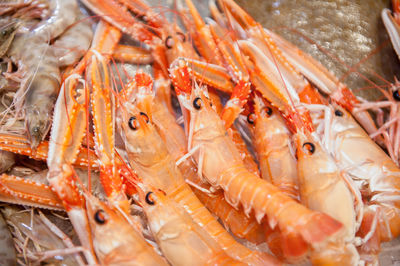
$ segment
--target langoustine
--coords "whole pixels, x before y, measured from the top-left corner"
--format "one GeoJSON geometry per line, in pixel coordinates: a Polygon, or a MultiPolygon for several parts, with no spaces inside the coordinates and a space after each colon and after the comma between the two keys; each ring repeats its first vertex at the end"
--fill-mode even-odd
{"type": "MultiPolygon", "coordinates": [[[[224,198],[222,191],[212,191],[210,186],[198,177],[198,171],[197,167],[187,153],[186,146],[186,138],[183,128],[177,123],[175,118],[169,111],[168,107],[162,103],[159,95],[154,96],[150,85],[147,90],[142,90],[138,91],[137,106],[150,106],[151,114],[151,118],[158,132],[164,141],[168,151],[175,160],[178,167],[186,181],[191,184],[194,192],[200,200],[211,212],[219,217],[223,222],[225,227],[229,228],[234,235],[240,238],[244,238],[254,243],[258,244],[264,242],[264,228],[255,221],[254,217],[246,217],[242,210],[237,210],[228,204],[224,198]]],[[[134,79],[129,85],[127,89],[131,89],[135,83],[134,79]]],[[[143,74],[138,73],[135,78],[140,78],[143,74]]],[[[160,89],[156,80],[156,90],[160,89]]]]}
{"type": "MultiPolygon", "coordinates": [[[[175,161],[169,153],[162,140],[151,122],[151,114],[148,115],[136,107],[127,105],[129,98],[122,99],[124,104],[120,109],[119,117],[117,121],[123,135],[125,142],[125,147],[128,153],[130,164],[145,183],[148,182],[151,186],[156,187],[164,191],[181,205],[185,207],[191,216],[198,224],[202,224],[207,231],[207,233],[219,243],[224,251],[233,258],[240,261],[257,265],[262,264],[274,264],[277,262],[270,255],[248,249],[236,242],[224,229],[199,201],[190,188],[185,182],[181,174],[175,165],[175,161]]],[[[142,85],[137,85],[138,87],[148,85],[150,80],[146,79],[142,85]]]]}
{"type": "Polygon", "coordinates": [[[65,29],[75,21],[79,12],[76,0],[64,1],[52,1],[50,6],[52,13],[48,19],[40,23],[30,32],[17,35],[14,40],[7,54],[18,65],[21,82],[21,86],[15,97],[15,101],[16,113],[24,112],[26,119],[26,125],[28,136],[30,137],[31,147],[35,148],[45,137],[50,128],[51,122],[49,118],[51,115],[61,83],[61,77],[59,67],[59,60],[54,51],[50,45],[50,41],[63,33],[65,29]],[[30,43],[31,49],[25,49],[24,44],[30,43]]]}
{"type": "Polygon", "coordinates": [[[202,174],[210,184],[224,189],[225,195],[233,205],[242,204],[246,212],[250,212],[254,208],[256,217],[259,221],[267,214],[271,226],[279,225],[282,230],[294,231],[303,237],[306,242],[310,243],[322,241],[341,230],[342,225],[327,215],[309,210],[282,193],[277,188],[247,171],[230,140],[226,138],[225,130],[214,110],[210,107],[204,91],[196,85],[192,90],[191,79],[186,63],[183,59],[177,59],[170,69],[172,79],[175,85],[182,108],[190,110],[190,121],[185,125],[189,128],[188,143],[189,150],[198,146],[199,151],[194,157],[202,170],[202,174]],[[291,219],[287,219],[286,212],[290,212],[291,219]],[[212,117],[212,123],[205,123],[204,118],[209,122],[212,117]],[[312,223],[313,233],[309,230],[312,223]],[[294,215],[299,217],[293,220],[294,215]],[[314,232],[318,231],[318,237],[314,232]],[[216,163],[217,159],[221,162],[216,163]],[[282,208],[283,203],[286,207],[282,208]]]}

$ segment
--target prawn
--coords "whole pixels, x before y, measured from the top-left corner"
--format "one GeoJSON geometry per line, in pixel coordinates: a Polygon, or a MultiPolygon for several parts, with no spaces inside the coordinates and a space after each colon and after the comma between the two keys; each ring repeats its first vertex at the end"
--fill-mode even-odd
{"type": "MultiPolygon", "coordinates": [[[[169,153],[162,139],[151,122],[152,113],[147,114],[136,107],[129,106],[130,100],[122,95],[121,100],[124,100],[118,114],[117,122],[124,140],[130,163],[144,183],[162,189],[169,196],[186,209],[196,223],[202,226],[213,239],[215,239],[226,253],[233,258],[239,261],[251,264],[276,264],[275,260],[267,254],[249,250],[235,241],[223,228],[198,199],[184,180],[180,171],[176,168],[175,161],[169,153]]],[[[146,79],[142,79],[142,84],[137,84],[138,88],[144,89],[152,83],[150,78],[146,79]]]]}
{"type": "Polygon", "coordinates": [[[15,97],[15,104],[18,113],[24,110],[26,117],[26,125],[32,148],[36,148],[39,143],[43,140],[50,128],[50,120],[49,118],[54,106],[60,86],[61,80],[60,71],[58,65],[58,59],[49,45],[50,41],[58,36],[71,24],[75,21],[78,8],[76,0],[57,0],[52,2],[52,14],[47,20],[39,24],[32,32],[16,36],[11,47],[7,53],[13,61],[18,63],[18,67],[22,76],[22,80],[21,87],[15,97]],[[31,49],[25,49],[25,43],[30,43],[31,49]]]}
{"type": "MultiPolygon", "coordinates": [[[[242,210],[237,210],[227,203],[221,191],[217,191],[208,196],[208,190],[210,193],[210,186],[201,181],[198,175],[196,166],[191,158],[183,159],[187,153],[186,148],[186,138],[183,128],[177,123],[175,118],[169,111],[168,107],[162,103],[160,98],[152,96],[152,91],[142,93],[150,93],[152,103],[150,108],[152,120],[158,132],[162,138],[169,152],[176,162],[178,167],[186,181],[193,185],[194,193],[207,208],[221,219],[226,227],[230,229],[235,236],[246,239],[254,243],[260,243],[264,241],[264,229],[257,223],[253,217],[246,217],[242,210]]],[[[141,106],[141,100],[137,99],[137,104],[141,106]]],[[[133,84],[129,84],[127,89],[131,88],[133,84]]],[[[138,73],[137,77],[144,75],[138,73]]],[[[143,99],[144,95],[139,98],[143,99]]]]}
{"type": "Polygon", "coordinates": [[[291,135],[285,124],[284,120],[277,109],[265,103],[260,96],[255,95],[254,100],[254,113],[250,113],[246,118],[251,127],[253,139],[253,143],[257,154],[260,165],[261,173],[262,178],[275,185],[294,199],[299,200],[299,191],[297,169],[297,163],[291,151],[291,135]]]}
{"type": "Polygon", "coordinates": [[[216,241],[207,234],[206,230],[196,223],[184,209],[161,191],[156,189],[149,189],[140,183],[139,186],[146,191],[139,191],[139,200],[142,206],[148,220],[149,226],[162,252],[172,265],[243,265],[243,263],[236,261],[227,255],[221,248],[216,241]]]}
{"type": "Polygon", "coordinates": [[[256,84],[256,88],[260,90],[271,103],[281,111],[295,135],[294,136],[297,150],[298,162],[297,170],[299,175],[301,200],[315,197],[319,199],[314,202],[314,200],[306,201],[306,205],[312,209],[324,212],[341,222],[344,226],[344,231],[326,243],[323,248],[318,247],[313,249],[311,256],[312,260],[329,262],[338,260],[347,263],[353,263],[360,258],[354,247],[356,222],[357,215],[354,209],[355,201],[355,195],[357,195],[357,188],[347,184],[341,174],[328,149],[321,148],[318,138],[316,138],[312,121],[309,112],[302,105],[301,98],[293,88],[295,85],[290,83],[285,74],[281,77],[280,69],[255,45],[248,41],[240,41],[240,46],[245,54],[249,56],[250,60],[248,65],[252,73],[252,81],[256,84]],[[336,212],[337,207],[336,203],[339,203],[339,198],[341,206],[352,206],[342,214],[336,212]],[[303,155],[313,155],[315,151],[319,151],[318,164],[314,164],[311,160],[307,160],[310,156],[303,155]],[[327,190],[315,190],[315,187],[319,187],[318,180],[323,180],[327,190]],[[320,172],[319,170],[307,171],[317,166],[325,171],[320,172]],[[323,203],[318,206],[318,202],[323,203]],[[308,149],[310,153],[306,153],[308,149]]]}
{"type": "Polygon", "coordinates": [[[346,169],[349,174],[357,183],[361,191],[364,198],[368,199],[368,207],[375,211],[368,211],[368,214],[374,217],[370,222],[377,221],[376,227],[371,227],[371,224],[368,225],[369,229],[365,232],[373,232],[379,236],[380,241],[388,241],[400,235],[400,212],[398,206],[400,184],[399,180],[400,170],[396,164],[368,135],[347,112],[337,105],[335,111],[330,129],[331,139],[329,143],[333,155],[342,167],[346,169]]]}
{"type": "Polygon", "coordinates": [[[167,265],[163,258],[148,244],[140,233],[130,224],[126,220],[120,213],[99,200],[95,197],[87,193],[85,194],[86,202],[86,207],[88,219],[93,239],[93,246],[100,263],[103,265],[167,265]]]}
{"type": "Polygon", "coordinates": [[[198,146],[199,152],[195,152],[194,158],[202,170],[202,174],[211,185],[222,188],[228,201],[235,206],[241,203],[248,214],[253,208],[258,222],[266,215],[272,228],[277,225],[284,231],[292,231],[302,236],[306,242],[312,244],[326,240],[342,229],[342,224],[325,214],[312,211],[297,203],[274,186],[248,171],[244,166],[237,151],[230,139],[226,136],[226,132],[222,123],[215,112],[210,106],[203,89],[195,84],[192,90],[192,83],[187,64],[183,59],[177,59],[170,67],[170,75],[178,95],[179,100],[183,109],[190,111],[190,124],[186,125],[189,129],[188,142],[189,151],[198,146]]]}

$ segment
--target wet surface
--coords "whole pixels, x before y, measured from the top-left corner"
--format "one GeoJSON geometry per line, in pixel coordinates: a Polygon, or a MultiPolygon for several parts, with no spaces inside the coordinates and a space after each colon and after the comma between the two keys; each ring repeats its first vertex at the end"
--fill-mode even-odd
{"type": "Polygon", "coordinates": [[[373,89],[362,89],[374,84],[385,85],[385,82],[376,75],[382,76],[386,80],[393,82],[395,74],[400,72],[400,63],[392,47],[380,16],[381,10],[386,7],[390,7],[390,0],[384,0],[272,0],[256,1],[236,0],[243,7],[258,21],[264,26],[276,32],[310,54],[338,76],[358,94],[369,99],[374,97],[373,89]],[[350,69],[355,66],[355,71],[350,69]],[[355,72],[360,71],[361,75],[355,72]]]}

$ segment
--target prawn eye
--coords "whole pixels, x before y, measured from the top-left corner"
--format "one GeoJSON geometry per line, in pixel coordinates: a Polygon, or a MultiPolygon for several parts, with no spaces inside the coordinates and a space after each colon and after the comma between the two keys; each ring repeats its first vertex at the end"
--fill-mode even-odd
{"type": "Polygon", "coordinates": [[[250,124],[254,124],[256,119],[256,115],[254,113],[250,113],[247,117],[247,122],[250,124]]]}
{"type": "Polygon", "coordinates": [[[181,32],[176,32],[177,35],[182,42],[185,42],[186,41],[186,37],[185,34],[184,34],[181,32]]]}
{"type": "Polygon", "coordinates": [[[400,95],[399,90],[395,90],[394,92],[393,90],[393,97],[396,101],[400,101],[400,95]]]}
{"type": "Polygon", "coordinates": [[[143,117],[147,124],[148,122],[149,124],[149,118],[147,114],[143,112],[140,112],[140,115],[143,116],[143,117]]]}
{"type": "Polygon", "coordinates": [[[343,116],[343,112],[341,110],[337,109],[335,111],[335,115],[340,117],[343,116]]]}
{"type": "Polygon", "coordinates": [[[101,210],[97,210],[94,215],[94,220],[95,218],[96,223],[101,224],[105,224],[107,221],[106,214],[103,210],[99,209],[101,210]]]}
{"type": "Polygon", "coordinates": [[[315,146],[314,144],[310,142],[305,142],[307,143],[304,143],[302,147],[303,147],[303,151],[304,149],[308,154],[309,155],[313,154],[315,151],[315,146]]]}
{"type": "Polygon", "coordinates": [[[145,199],[146,203],[150,205],[154,205],[155,203],[155,202],[151,195],[154,193],[152,192],[148,192],[145,197],[145,199]]]}
{"type": "Polygon", "coordinates": [[[200,97],[196,97],[193,102],[193,107],[198,110],[200,110],[202,106],[202,101],[200,97]]]}
{"type": "Polygon", "coordinates": [[[173,46],[174,42],[172,36],[168,36],[165,41],[165,46],[169,49],[171,49],[173,46]]]}
{"type": "Polygon", "coordinates": [[[264,107],[262,110],[263,114],[264,112],[269,118],[271,116],[273,112],[272,108],[268,107],[264,107]]]}
{"type": "Polygon", "coordinates": [[[132,118],[131,116],[128,123],[129,127],[133,130],[135,130],[139,129],[140,125],[140,124],[137,119],[136,116],[132,116],[132,118]]]}

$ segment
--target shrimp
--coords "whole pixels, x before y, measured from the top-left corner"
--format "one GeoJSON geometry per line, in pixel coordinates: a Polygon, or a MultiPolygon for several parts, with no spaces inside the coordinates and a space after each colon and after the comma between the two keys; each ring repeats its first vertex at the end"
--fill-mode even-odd
{"type": "MultiPolygon", "coordinates": [[[[251,172],[257,175],[259,175],[259,171],[258,166],[254,159],[252,155],[249,151],[244,140],[243,139],[237,128],[233,123],[228,130],[227,128],[228,135],[231,138],[240,154],[241,157],[247,169],[251,172]]],[[[215,90],[213,89],[209,89],[209,94],[210,100],[215,108],[217,112],[221,114],[223,111],[223,107],[219,96],[215,90]]]]}
{"type": "Polygon", "coordinates": [[[188,139],[188,150],[198,147],[194,157],[203,175],[211,185],[222,188],[228,201],[236,207],[241,202],[247,214],[254,209],[257,220],[260,221],[266,214],[272,229],[277,224],[282,231],[294,232],[300,235],[306,242],[311,244],[320,242],[332,237],[341,230],[343,225],[325,214],[313,211],[297,203],[274,186],[248,171],[244,166],[237,151],[230,139],[226,136],[226,132],[222,123],[215,111],[210,107],[209,102],[205,95],[204,89],[195,84],[192,90],[192,81],[186,63],[183,59],[177,59],[170,67],[170,75],[176,89],[181,106],[185,110],[190,111],[190,119],[188,139]]]}
{"type": "MultiPolygon", "coordinates": [[[[169,111],[167,106],[163,104],[159,98],[152,96],[153,91],[149,91],[152,100],[151,111],[152,120],[158,132],[164,141],[168,151],[177,163],[179,169],[186,180],[195,187],[194,192],[199,199],[210,211],[221,219],[226,227],[230,229],[235,236],[246,239],[257,244],[265,241],[264,232],[264,228],[255,221],[254,217],[246,217],[242,210],[236,210],[226,202],[221,191],[215,191],[212,195],[208,195],[204,190],[209,191],[210,187],[201,180],[197,173],[197,168],[191,158],[184,160],[180,160],[186,156],[186,138],[183,128],[177,123],[175,118],[169,111]]],[[[145,97],[140,96],[137,100],[137,104],[140,105],[141,101],[145,97]]],[[[144,75],[138,73],[137,77],[144,75]]],[[[131,83],[128,87],[130,89],[131,83]]]]}
{"type": "Polygon", "coordinates": [[[121,214],[91,195],[85,193],[87,214],[93,238],[94,249],[101,265],[168,265],[161,256],[157,254],[155,250],[147,243],[141,234],[134,229],[125,219],[121,214]]]}
{"type": "Polygon", "coordinates": [[[356,265],[360,258],[354,245],[355,234],[359,226],[357,223],[357,214],[355,206],[355,200],[345,180],[332,157],[322,147],[318,142],[311,137],[304,134],[298,133],[296,136],[297,147],[303,146],[297,149],[298,165],[298,173],[301,192],[301,199],[303,203],[311,209],[325,212],[339,221],[344,225],[344,230],[330,243],[320,249],[316,248],[311,254],[311,260],[316,264],[337,262],[335,263],[345,263],[351,265],[356,265]]]}
{"type": "Polygon", "coordinates": [[[291,151],[293,149],[291,146],[290,133],[285,124],[285,123],[278,110],[264,103],[260,96],[255,96],[254,101],[255,112],[248,115],[247,120],[250,125],[253,132],[253,142],[260,164],[261,174],[262,178],[275,185],[294,199],[299,200],[298,186],[297,163],[291,151]]]}
{"type": "MultiPolygon", "coordinates": [[[[271,257],[267,254],[249,250],[235,241],[206,209],[194,194],[190,188],[185,182],[172,157],[169,153],[162,139],[151,122],[152,113],[147,114],[129,105],[130,101],[122,96],[120,101],[125,100],[119,110],[117,122],[124,140],[130,163],[144,183],[162,189],[169,196],[179,204],[184,207],[196,223],[202,226],[213,239],[215,239],[225,252],[234,259],[245,263],[258,265],[263,264],[275,264],[276,260],[271,257]]],[[[143,84],[137,84],[138,88],[151,84],[150,79],[142,80],[143,84]]]]}
{"type": "Polygon", "coordinates": [[[375,211],[367,212],[374,216],[377,222],[376,228],[370,228],[371,232],[375,232],[379,237],[380,241],[388,241],[400,235],[400,211],[398,207],[400,183],[400,169],[391,159],[367,134],[342,107],[336,106],[335,116],[333,116],[332,123],[330,128],[331,140],[329,143],[333,155],[336,159],[341,167],[346,169],[349,174],[357,183],[361,191],[364,198],[368,199],[368,207],[375,211]]]}
{"type": "Polygon", "coordinates": [[[153,234],[163,253],[172,265],[242,265],[244,264],[234,260],[225,253],[213,238],[211,238],[203,228],[193,221],[189,214],[180,206],[160,191],[155,189],[149,190],[139,193],[140,202],[148,220],[149,226],[153,234]]]}
{"type": "Polygon", "coordinates": [[[41,23],[31,32],[15,37],[11,48],[9,49],[8,54],[13,61],[18,63],[18,67],[22,76],[22,80],[21,87],[15,97],[17,112],[18,113],[24,110],[26,117],[26,125],[32,148],[36,148],[39,143],[43,140],[50,128],[50,120],[49,118],[54,106],[60,86],[61,78],[58,63],[58,59],[49,45],[50,40],[58,36],[71,24],[75,21],[78,10],[77,2],[74,0],[57,0],[52,2],[52,14],[46,21],[41,23]],[[25,49],[26,42],[30,44],[30,49],[25,49]]]}
{"type": "MultiPolygon", "coordinates": [[[[252,80],[256,86],[271,103],[280,110],[288,122],[288,124],[295,133],[296,145],[298,153],[298,171],[300,180],[300,187],[301,199],[309,197],[311,198],[315,197],[325,199],[316,201],[323,204],[304,202],[312,209],[327,213],[343,224],[347,234],[341,233],[326,243],[323,249],[313,247],[312,259],[319,261],[325,258],[327,264],[329,261],[334,262],[338,259],[344,263],[351,263],[358,261],[359,257],[353,246],[348,246],[348,244],[353,245],[355,240],[355,234],[356,216],[353,210],[358,189],[344,181],[339,169],[330,154],[330,149],[317,149],[321,152],[318,158],[319,160],[317,166],[321,169],[327,169],[319,174],[318,170],[312,171],[307,171],[313,168],[315,164],[311,161],[299,156],[299,150],[310,148],[312,154],[315,149],[320,146],[318,138],[312,137],[316,133],[309,113],[302,104],[300,95],[293,88],[296,84],[291,84],[290,79],[286,79],[286,76],[280,77],[280,69],[255,45],[247,41],[241,41],[240,45],[244,53],[249,56],[250,60],[248,66],[254,73],[252,80]],[[353,207],[342,214],[336,213],[336,207],[332,206],[330,202],[334,202],[344,206],[350,206],[353,207]],[[321,174],[324,178],[327,189],[320,191],[314,189],[319,186],[318,180],[322,178],[318,175],[321,174]],[[329,252],[330,256],[325,255],[329,252]],[[351,224],[348,219],[352,220],[351,224]]],[[[360,205],[361,200],[357,199],[360,205]]]]}

